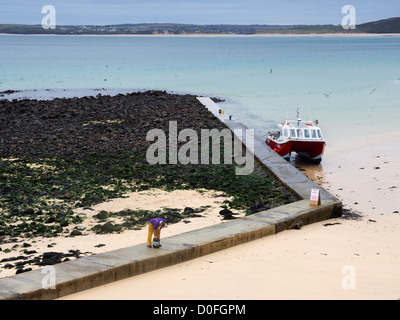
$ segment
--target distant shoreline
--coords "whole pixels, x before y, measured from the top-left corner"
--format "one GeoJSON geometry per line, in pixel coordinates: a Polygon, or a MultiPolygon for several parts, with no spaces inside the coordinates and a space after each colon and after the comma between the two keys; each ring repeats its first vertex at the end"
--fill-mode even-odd
{"type": "Polygon", "coordinates": [[[350,33],[346,34],[342,33],[306,33],[302,34],[296,33],[282,33],[260,34],[67,34],[20,34],[4,33],[0,33],[1,36],[54,36],[69,37],[73,36],[84,37],[370,37],[393,36],[400,36],[400,33],[350,33]]]}
{"type": "Polygon", "coordinates": [[[312,25],[303,25],[297,24],[292,25],[244,24],[190,24],[168,23],[129,23],[109,25],[57,25],[56,29],[45,29],[46,25],[0,24],[0,34],[49,35],[55,34],[62,35],[128,36],[157,36],[161,37],[165,36],[202,37],[238,37],[248,36],[265,37],[298,36],[391,36],[400,35],[400,17],[394,17],[376,21],[372,21],[360,24],[353,23],[356,29],[347,29],[345,25],[322,24],[312,25]]]}

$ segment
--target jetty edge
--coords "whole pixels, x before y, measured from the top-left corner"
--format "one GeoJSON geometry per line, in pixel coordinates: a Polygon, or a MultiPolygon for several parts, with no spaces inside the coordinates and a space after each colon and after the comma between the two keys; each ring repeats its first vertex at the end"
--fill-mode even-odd
{"type": "MultiPolygon", "coordinates": [[[[254,157],[261,162],[270,173],[292,192],[299,200],[292,203],[250,215],[243,218],[176,235],[163,239],[163,246],[158,250],[150,250],[143,244],[137,245],[89,256],[5,278],[0,279],[0,300],[47,300],[54,299],[116,281],[186,261],[290,229],[328,219],[342,216],[342,203],[334,196],[316,184],[268,147],[265,142],[254,137],[254,157]],[[309,198],[312,189],[320,189],[321,204],[317,206],[310,206],[309,198]]],[[[247,130],[246,126],[227,114],[220,112],[220,107],[208,97],[198,97],[199,101],[217,118],[229,128],[232,132],[236,129],[247,130]]],[[[246,146],[246,141],[241,142],[246,146]]]]}

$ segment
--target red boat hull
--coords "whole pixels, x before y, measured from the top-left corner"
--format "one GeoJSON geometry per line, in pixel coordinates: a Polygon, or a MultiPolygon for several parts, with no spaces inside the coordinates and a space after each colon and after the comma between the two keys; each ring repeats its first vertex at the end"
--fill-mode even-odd
{"type": "Polygon", "coordinates": [[[325,147],[325,141],[307,141],[291,140],[285,143],[278,144],[271,139],[267,139],[266,142],[269,147],[275,151],[286,160],[290,160],[291,155],[292,151],[314,162],[319,163],[321,162],[325,147]]]}

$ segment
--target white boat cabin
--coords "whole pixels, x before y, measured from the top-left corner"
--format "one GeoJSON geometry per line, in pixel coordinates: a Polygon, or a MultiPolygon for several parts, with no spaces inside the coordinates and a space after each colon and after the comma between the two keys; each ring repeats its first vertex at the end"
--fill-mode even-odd
{"type": "Polygon", "coordinates": [[[321,129],[313,124],[311,121],[291,120],[286,120],[286,122],[278,125],[280,131],[271,133],[268,134],[276,141],[295,140],[319,140],[319,141],[323,140],[321,129]]]}

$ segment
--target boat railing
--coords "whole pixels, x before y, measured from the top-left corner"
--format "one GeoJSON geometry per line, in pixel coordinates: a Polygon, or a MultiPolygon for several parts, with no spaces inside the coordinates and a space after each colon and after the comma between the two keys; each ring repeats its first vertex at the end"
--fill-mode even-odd
{"type": "Polygon", "coordinates": [[[279,131],[274,131],[272,132],[268,132],[268,136],[275,140],[279,139],[280,135],[281,137],[281,132],[279,131]]]}

